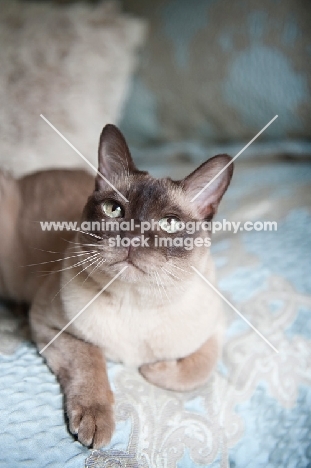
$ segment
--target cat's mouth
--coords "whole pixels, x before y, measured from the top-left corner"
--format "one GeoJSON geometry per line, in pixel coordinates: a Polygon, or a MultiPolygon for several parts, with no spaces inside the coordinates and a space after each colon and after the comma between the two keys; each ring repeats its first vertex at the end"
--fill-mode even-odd
{"type": "Polygon", "coordinates": [[[113,263],[111,266],[117,265],[121,267],[128,266],[134,267],[134,268],[138,270],[144,274],[146,274],[146,272],[136,264],[128,257],[126,259],[113,263]]]}

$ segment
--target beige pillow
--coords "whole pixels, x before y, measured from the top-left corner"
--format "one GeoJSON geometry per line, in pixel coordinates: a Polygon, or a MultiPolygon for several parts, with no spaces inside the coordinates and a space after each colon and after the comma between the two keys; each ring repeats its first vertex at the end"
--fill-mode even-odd
{"type": "Polygon", "coordinates": [[[39,117],[41,113],[87,158],[96,166],[98,140],[100,131],[105,124],[117,122],[127,93],[129,79],[135,67],[137,49],[143,42],[145,34],[145,22],[119,12],[117,2],[104,2],[96,5],[78,4],[63,6],[47,3],[22,2],[5,0],[1,1],[0,20],[0,167],[8,169],[17,175],[42,168],[55,167],[89,166],[39,117]]]}

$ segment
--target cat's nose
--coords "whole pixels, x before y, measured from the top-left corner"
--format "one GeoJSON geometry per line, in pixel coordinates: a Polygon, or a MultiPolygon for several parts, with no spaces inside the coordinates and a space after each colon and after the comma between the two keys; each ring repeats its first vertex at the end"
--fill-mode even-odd
{"type": "Polygon", "coordinates": [[[139,238],[141,237],[141,233],[139,228],[135,228],[134,230],[125,230],[120,232],[121,238],[127,238],[131,239],[135,238],[139,238]]]}

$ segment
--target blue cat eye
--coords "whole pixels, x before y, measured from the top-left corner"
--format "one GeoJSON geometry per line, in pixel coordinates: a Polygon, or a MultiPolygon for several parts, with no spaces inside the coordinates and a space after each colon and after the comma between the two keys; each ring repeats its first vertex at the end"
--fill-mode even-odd
{"type": "Polygon", "coordinates": [[[108,217],[115,218],[119,218],[124,216],[124,211],[121,205],[115,201],[113,200],[107,200],[103,202],[101,206],[103,211],[108,217]]]}

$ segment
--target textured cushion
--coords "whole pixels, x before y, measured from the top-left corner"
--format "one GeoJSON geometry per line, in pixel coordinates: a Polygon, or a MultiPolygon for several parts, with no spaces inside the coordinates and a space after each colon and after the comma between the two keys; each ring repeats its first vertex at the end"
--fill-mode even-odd
{"type": "Polygon", "coordinates": [[[40,117],[41,112],[83,154],[96,165],[98,137],[103,125],[117,122],[127,91],[129,78],[134,69],[136,52],[144,37],[145,23],[141,20],[122,14],[115,2],[101,2],[95,6],[80,3],[63,7],[46,2],[19,2],[11,0],[1,0],[0,13],[0,166],[12,169],[14,173],[19,174],[44,167],[77,166],[86,166],[81,159],[40,117]]]}
{"type": "Polygon", "coordinates": [[[176,140],[191,140],[207,143],[224,143],[250,139],[278,113],[279,117],[262,135],[260,140],[310,138],[311,118],[311,70],[310,66],[311,40],[311,2],[257,0],[233,2],[229,0],[197,0],[193,2],[186,0],[125,0],[125,4],[129,11],[142,15],[150,21],[150,32],[141,66],[133,85],[131,97],[122,125],[125,132],[136,146],[176,140]]]}

